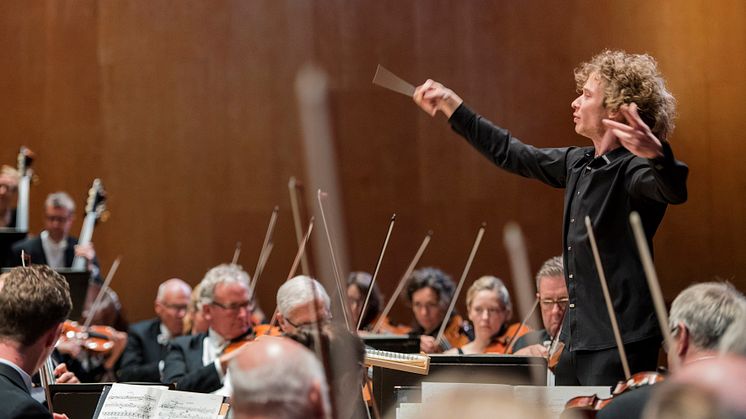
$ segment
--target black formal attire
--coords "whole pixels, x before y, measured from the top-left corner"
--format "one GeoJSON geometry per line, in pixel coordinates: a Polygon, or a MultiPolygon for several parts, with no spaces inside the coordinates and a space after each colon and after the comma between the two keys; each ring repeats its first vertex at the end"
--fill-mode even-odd
{"type": "Polygon", "coordinates": [[[161,321],[157,318],[142,321],[132,325],[129,330],[126,348],[121,358],[121,366],[117,373],[119,381],[144,382],[161,382],[159,362],[163,360],[166,353],[168,342],[161,337],[161,321]]]}
{"type": "Polygon", "coordinates": [[[545,329],[542,329],[529,332],[518,338],[513,345],[512,350],[513,353],[528,346],[536,344],[542,344],[546,341],[550,341],[551,337],[545,329]]]}
{"type": "MultiPolygon", "coordinates": [[[[652,301],[628,218],[631,211],[638,211],[642,220],[648,245],[652,245],[652,238],[662,219],[668,204],[684,203],[687,197],[686,182],[688,167],[674,158],[670,145],[662,140],[663,156],[655,159],[639,158],[621,146],[599,157],[594,157],[595,149],[590,147],[538,148],[521,143],[506,130],[494,125],[462,104],[455,111],[449,121],[453,129],[496,165],[512,173],[536,179],[556,188],[565,188],[562,243],[565,274],[569,296],[568,309],[560,338],[571,352],[584,355],[582,362],[591,361],[595,352],[604,352],[616,346],[584,222],[586,215],[591,218],[615,311],[618,318],[624,343],[646,342],[631,349],[640,350],[640,363],[632,367],[647,369],[656,367],[658,342],[650,349],[648,344],[659,339],[660,335],[652,301]]],[[[576,379],[583,385],[612,385],[624,377],[620,362],[604,355],[604,359],[615,363],[609,376],[585,376],[576,371],[576,379]]]]}
{"type": "MultiPolygon", "coordinates": [[[[27,238],[12,245],[11,250],[11,255],[9,255],[10,266],[22,266],[21,255],[23,249],[31,258],[32,264],[48,264],[45,252],[42,244],[42,240],[40,236],[27,238]]],[[[71,267],[75,256],[74,252],[74,248],[78,243],[78,239],[69,235],[66,239],[67,244],[64,253],[64,267],[71,267]]],[[[94,281],[99,283],[103,282],[97,269],[93,276],[94,281]]],[[[97,258],[94,258],[93,263],[96,267],[100,266],[97,258]]]]}
{"type": "Polygon", "coordinates": [[[29,419],[50,419],[52,417],[47,408],[32,398],[27,387],[18,371],[6,364],[0,363],[0,401],[3,405],[0,409],[0,419],[14,419],[18,418],[29,419]]]}
{"type": "Polygon", "coordinates": [[[162,382],[166,384],[176,383],[176,390],[201,392],[206,393],[214,391],[224,386],[213,362],[206,365],[203,364],[204,341],[207,336],[207,332],[195,335],[176,337],[170,341],[165,358],[162,382]]]}

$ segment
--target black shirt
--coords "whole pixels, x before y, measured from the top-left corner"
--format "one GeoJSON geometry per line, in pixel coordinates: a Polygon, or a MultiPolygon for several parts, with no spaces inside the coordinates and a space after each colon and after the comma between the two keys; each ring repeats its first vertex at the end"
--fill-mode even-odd
{"type": "Polygon", "coordinates": [[[631,211],[640,213],[649,246],[669,203],[676,204],[685,202],[687,197],[686,184],[688,167],[674,159],[669,143],[662,141],[664,157],[650,160],[637,157],[621,146],[594,159],[594,147],[538,148],[521,143],[506,130],[494,125],[462,104],[449,119],[452,128],[495,164],[513,173],[536,179],[556,188],[565,188],[565,198],[562,242],[565,274],[569,295],[569,303],[561,338],[569,350],[595,350],[615,347],[615,342],[583,219],[587,214],[591,219],[614,307],[624,343],[630,343],[660,335],[650,295],[628,218],[631,211]]]}

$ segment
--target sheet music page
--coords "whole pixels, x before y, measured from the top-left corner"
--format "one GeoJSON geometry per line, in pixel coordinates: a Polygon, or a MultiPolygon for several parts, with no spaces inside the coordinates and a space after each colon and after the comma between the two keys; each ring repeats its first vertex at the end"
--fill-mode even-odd
{"type": "Polygon", "coordinates": [[[505,384],[491,384],[469,383],[452,383],[430,382],[422,382],[422,394],[421,398],[422,404],[438,399],[445,395],[455,391],[468,392],[478,394],[483,394],[487,393],[491,394],[512,396],[513,392],[513,386],[505,384]]]}
{"type": "Polygon", "coordinates": [[[110,390],[98,417],[100,419],[148,419],[153,417],[161,393],[166,391],[168,387],[158,386],[140,386],[114,383],[110,390]]]}
{"type": "Polygon", "coordinates": [[[176,391],[164,391],[161,396],[156,408],[154,418],[161,419],[170,419],[174,418],[187,419],[213,419],[217,418],[221,408],[224,396],[215,394],[203,394],[190,392],[176,391]]]}
{"type": "Polygon", "coordinates": [[[555,386],[551,387],[539,386],[514,386],[514,396],[515,400],[534,404],[540,402],[541,398],[544,397],[544,402],[551,413],[553,417],[559,417],[562,412],[567,401],[578,396],[589,396],[595,394],[599,397],[606,398],[610,396],[611,390],[609,386],[555,386]]]}
{"type": "Polygon", "coordinates": [[[396,410],[396,419],[415,419],[419,418],[420,413],[421,405],[420,403],[400,403],[396,410]]]}

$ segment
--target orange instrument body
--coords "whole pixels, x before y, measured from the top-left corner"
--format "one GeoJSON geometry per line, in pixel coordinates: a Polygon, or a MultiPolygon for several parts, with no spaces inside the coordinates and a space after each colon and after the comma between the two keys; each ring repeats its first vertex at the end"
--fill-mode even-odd
{"type": "Polygon", "coordinates": [[[115,329],[111,327],[98,325],[90,326],[87,330],[76,322],[72,321],[66,321],[63,325],[63,331],[60,337],[60,341],[79,341],[82,347],[90,351],[100,353],[107,353],[113,349],[114,345],[114,339],[115,329]]]}
{"type": "Polygon", "coordinates": [[[451,318],[443,334],[443,338],[447,341],[451,348],[459,348],[469,343],[469,337],[463,333],[463,329],[464,319],[458,314],[454,314],[451,318]]]}
{"type": "Polygon", "coordinates": [[[483,353],[488,354],[506,354],[508,347],[511,343],[510,341],[511,337],[515,335],[515,340],[532,330],[532,329],[525,325],[521,326],[521,323],[514,323],[506,328],[505,332],[493,339],[492,343],[486,347],[483,353]]]}
{"type": "Polygon", "coordinates": [[[270,324],[260,324],[255,326],[254,325],[254,329],[256,336],[262,336],[266,335],[271,336],[282,336],[283,334],[282,329],[277,326],[273,326],[270,324]]]}
{"type": "Polygon", "coordinates": [[[574,397],[567,402],[565,406],[565,410],[572,410],[580,413],[580,416],[588,418],[594,418],[597,411],[602,409],[613,401],[614,397],[624,393],[624,392],[648,385],[653,385],[666,379],[661,373],[655,372],[640,372],[632,375],[627,381],[621,381],[616,385],[610,398],[600,398],[595,395],[574,397]]]}
{"type": "MultiPolygon", "coordinates": [[[[404,335],[408,334],[412,331],[411,327],[404,325],[395,325],[391,323],[388,317],[384,317],[381,321],[381,325],[375,333],[386,334],[404,335]]],[[[365,327],[361,331],[367,332],[374,333],[372,329],[378,324],[381,314],[380,314],[375,318],[365,327]]]]}

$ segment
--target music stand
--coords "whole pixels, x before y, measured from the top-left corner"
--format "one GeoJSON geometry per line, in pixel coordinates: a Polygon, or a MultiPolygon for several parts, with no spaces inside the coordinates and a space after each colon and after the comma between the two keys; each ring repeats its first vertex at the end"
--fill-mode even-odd
{"type": "MultiPolygon", "coordinates": [[[[71,419],[88,419],[93,418],[102,395],[106,387],[110,387],[113,383],[83,383],[79,384],[50,384],[49,388],[55,413],[64,413],[71,419]]],[[[152,385],[168,387],[169,389],[173,389],[173,385],[167,385],[159,383],[133,383],[140,385],[152,385]]]]}
{"type": "Polygon", "coordinates": [[[82,312],[86,299],[91,275],[89,271],[73,270],[69,268],[56,268],[55,270],[65,278],[69,286],[71,299],[73,304],[69,319],[77,321],[82,318],[82,312]]]}
{"type": "Polygon", "coordinates": [[[26,238],[28,232],[11,228],[0,228],[0,266],[5,267],[13,267],[14,265],[12,260],[11,249],[13,244],[26,238]]]}
{"type": "Polygon", "coordinates": [[[391,335],[384,334],[380,335],[362,336],[363,341],[366,345],[378,350],[402,353],[420,353],[420,341],[419,337],[414,337],[398,335],[391,335]]]}

